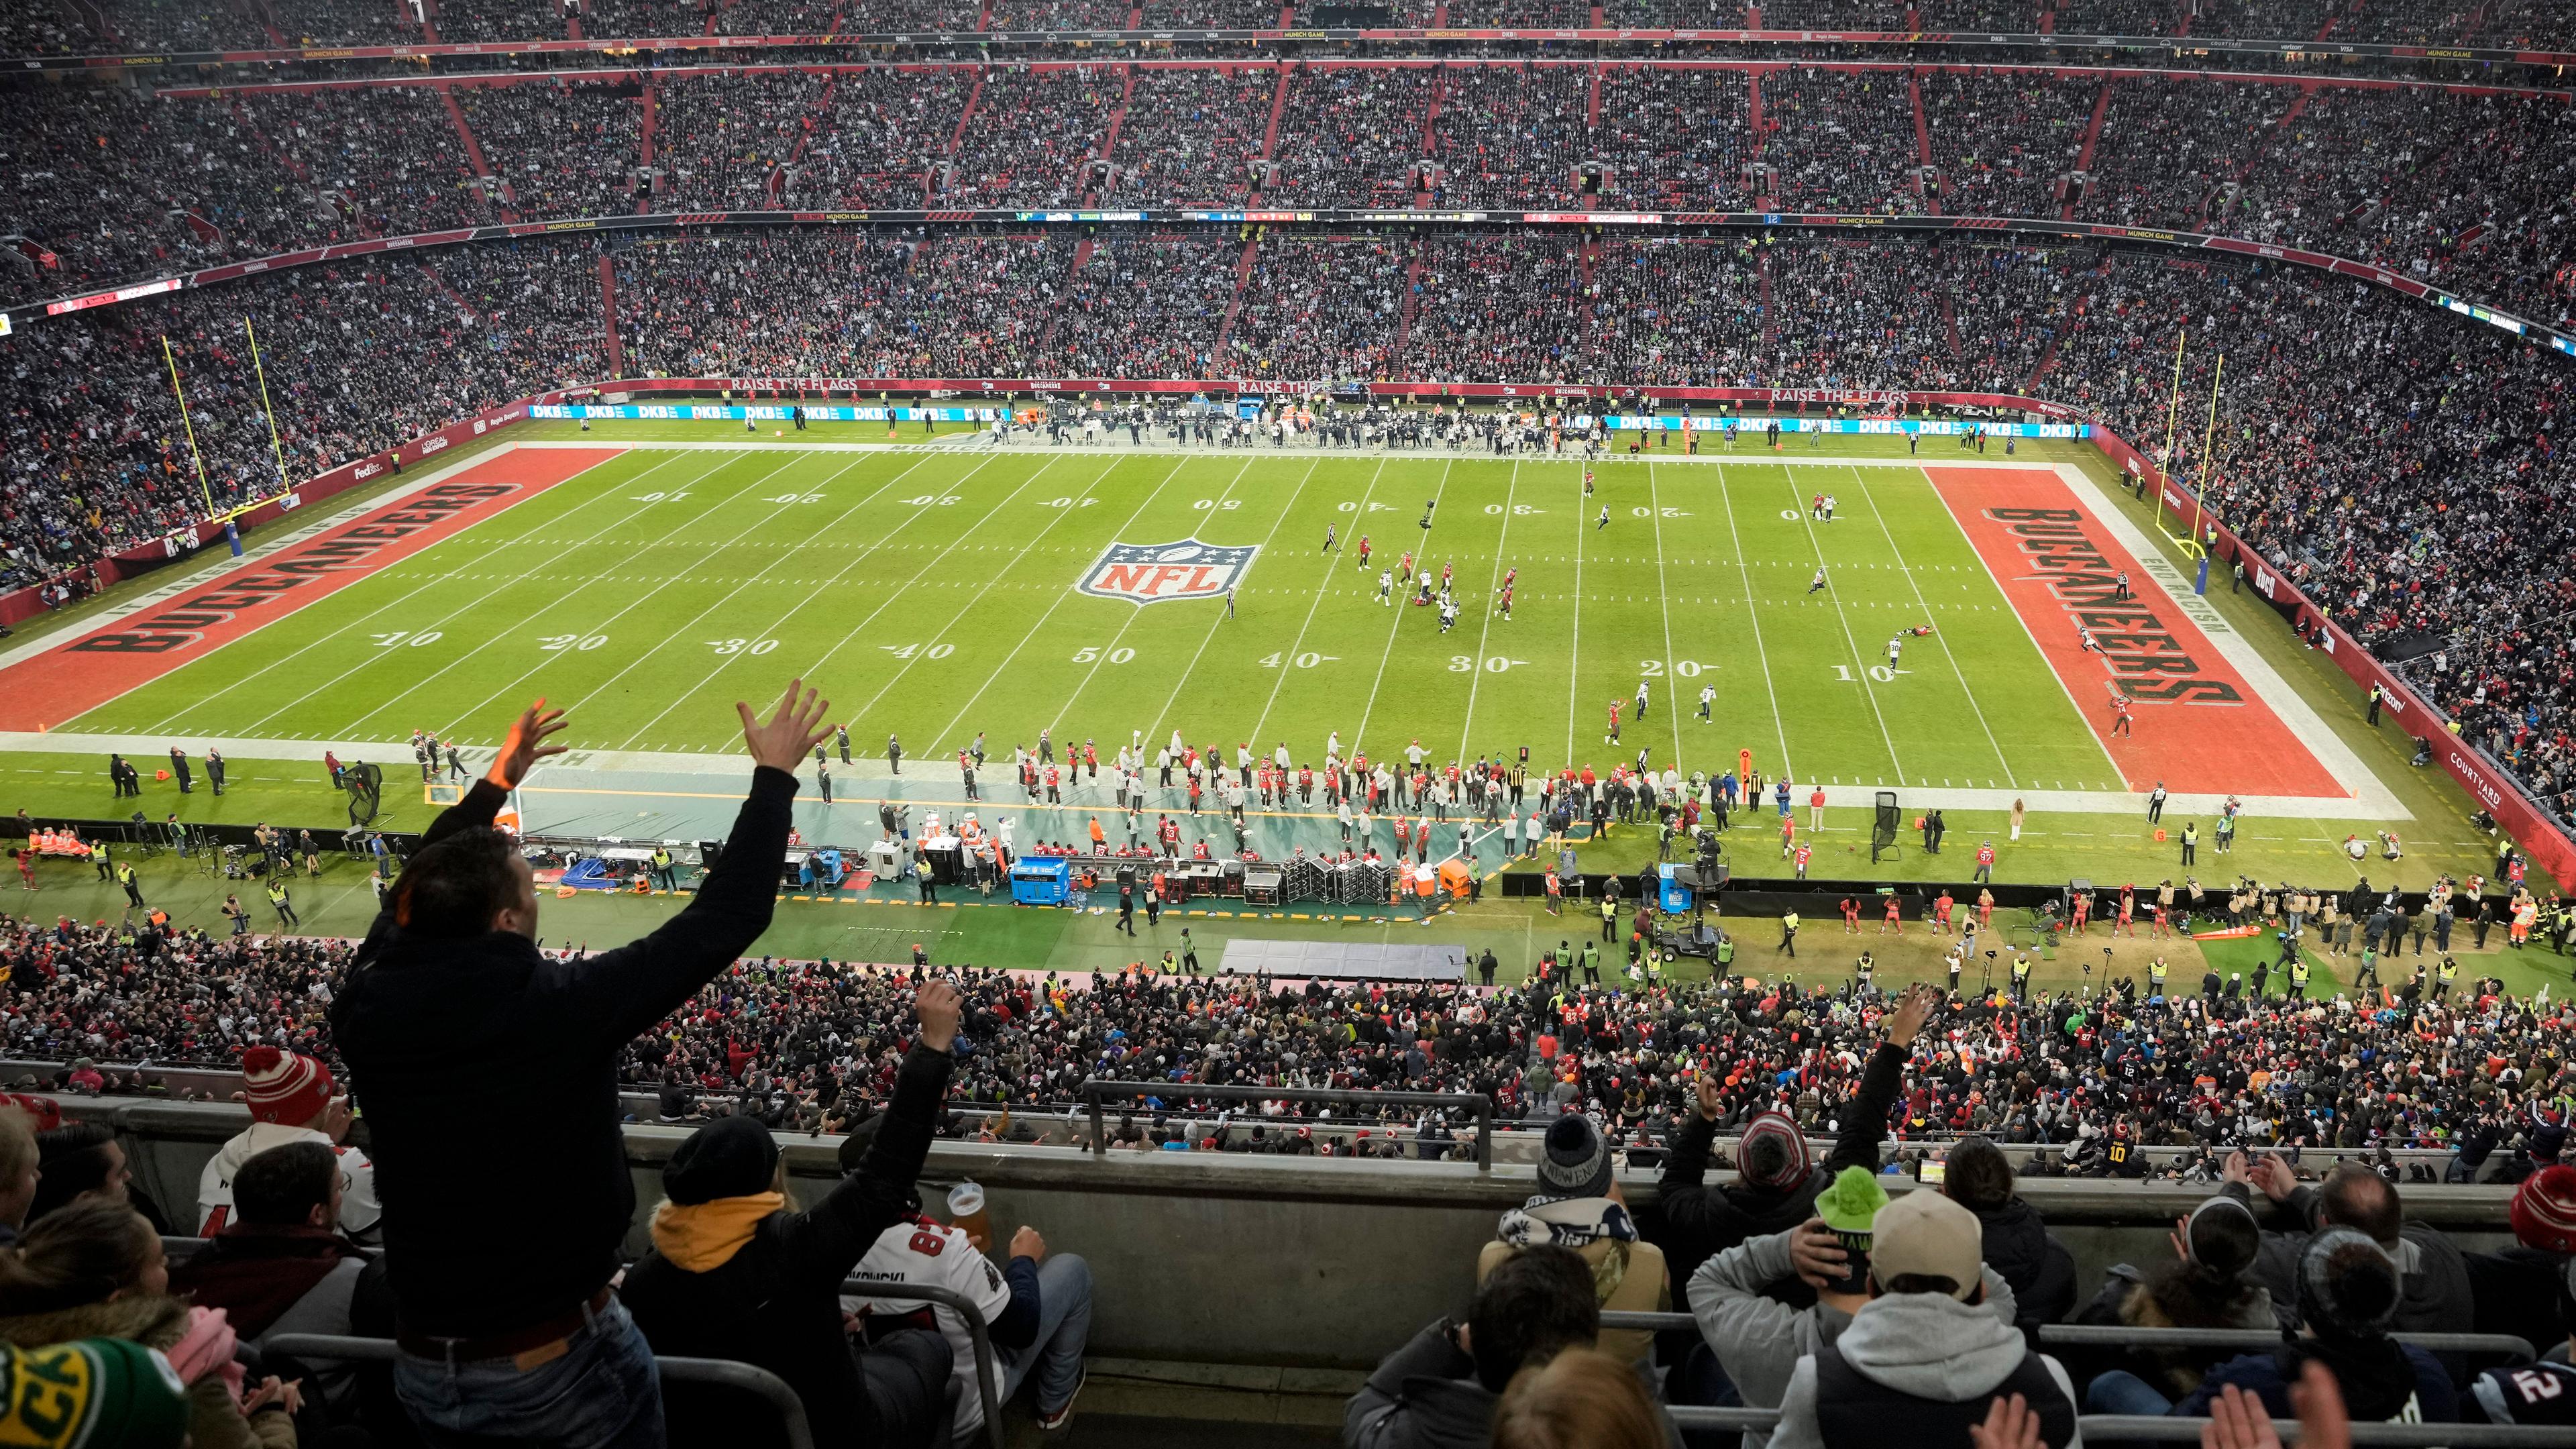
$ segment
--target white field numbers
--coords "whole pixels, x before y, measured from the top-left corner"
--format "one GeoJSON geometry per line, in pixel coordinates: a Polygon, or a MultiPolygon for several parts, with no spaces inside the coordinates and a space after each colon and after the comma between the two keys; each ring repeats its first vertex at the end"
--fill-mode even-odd
{"type": "Polygon", "coordinates": [[[654,491],[639,495],[630,495],[630,501],[651,503],[684,501],[691,496],[687,489],[670,491],[654,491]]]}
{"type": "Polygon", "coordinates": [[[1080,498],[1060,496],[1052,499],[1039,500],[1037,506],[1055,508],[1092,507],[1099,503],[1099,499],[1086,497],[1080,498]]]}
{"type": "Polygon", "coordinates": [[[953,506],[960,501],[960,495],[945,495],[923,494],[898,501],[909,506],[953,506]]]}
{"type": "Polygon", "coordinates": [[[1327,662],[1338,662],[1340,656],[1330,656],[1311,651],[1298,653],[1292,656],[1282,651],[1267,655],[1259,661],[1260,667],[1274,669],[1290,666],[1311,669],[1327,662]]]}
{"type": "Polygon", "coordinates": [[[551,652],[596,650],[608,643],[608,636],[601,634],[561,634],[557,635],[539,636],[538,643],[541,650],[551,652]]]}
{"type": "Polygon", "coordinates": [[[1076,650],[1072,656],[1072,662],[1079,664],[1102,662],[1113,664],[1123,664],[1132,661],[1137,653],[1133,648],[1123,646],[1104,650],[1097,646],[1085,646],[1076,650]]]}
{"type": "MultiPolygon", "coordinates": [[[[1676,660],[1669,663],[1670,676],[1686,679],[1698,678],[1704,672],[1717,666],[1694,660],[1676,660]]],[[[1650,679],[1665,678],[1667,673],[1667,661],[1647,659],[1639,661],[1641,676],[1650,679]]]]}
{"type": "Polygon", "coordinates": [[[917,643],[907,643],[898,645],[881,645],[876,647],[899,659],[910,660],[918,656],[930,660],[943,659],[953,654],[955,645],[947,643],[936,643],[925,647],[917,643]]]}
{"type": "Polygon", "coordinates": [[[1241,501],[1232,499],[1221,500],[1201,499],[1196,501],[1191,505],[1195,511],[1226,510],[1240,509],[1241,501]]]}
{"type": "MultiPolygon", "coordinates": [[[[1510,516],[1527,516],[1541,514],[1546,510],[1532,506],[1514,504],[1507,509],[1510,516]]],[[[1489,516],[1503,516],[1506,512],[1506,506],[1499,503],[1484,505],[1484,513],[1489,516]]]]}
{"type": "Polygon", "coordinates": [[[737,637],[733,638],[704,641],[719,656],[746,654],[753,656],[764,655],[771,652],[777,647],[778,641],[771,639],[751,640],[737,637]]]}
{"type": "Polygon", "coordinates": [[[405,631],[371,634],[375,647],[390,648],[398,646],[409,647],[421,647],[434,643],[444,636],[442,631],[430,630],[417,633],[405,631]]]}
{"type": "Polygon", "coordinates": [[[773,496],[760,500],[781,505],[815,503],[823,501],[823,494],[816,492],[788,493],[773,496]]]}
{"type": "MultiPolygon", "coordinates": [[[[1891,684],[1899,674],[1907,674],[1912,672],[1881,665],[1871,665],[1865,671],[1872,681],[1891,684]]],[[[1858,682],[1848,665],[1837,664],[1832,666],[1839,682],[1858,682]]]]}
{"type": "MultiPolygon", "coordinates": [[[[1513,668],[1526,666],[1530,661],[1513,659],[1503,656],[1490,656],[1481,660],[1481,667],[1485,672],[1500,674],[1513,668]]],[[[1449,672],[1474,673],[1480,666],[1479,662],[1474,656],[1450,656],[1449,672]]]]}

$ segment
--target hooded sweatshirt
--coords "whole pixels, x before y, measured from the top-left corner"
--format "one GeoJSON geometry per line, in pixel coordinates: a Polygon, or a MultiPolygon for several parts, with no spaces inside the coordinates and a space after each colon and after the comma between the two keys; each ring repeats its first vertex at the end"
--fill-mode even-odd
{"type": "MultiPolygon", "coordinates": [[[[1892,1390],[1926,1400],[1956,1403],[1987,1396],[2018,1368],[2029,1349],[2014,1323],[2015,1305],[2008,1285],[1990,1268],[1984,1271],[1984,1302],[1969,1305],[1942,1294],[1898,1294],[1874,1299],[1855,1315],[1832,1345],[1855,1372],[1892,1390]]],[[[1780,1419],[1770,1438],[1769,1449],[1823,1449],[1816,1413],[1816,1361],[1812,1353],[1799,1359],[1780,1401],[1780,1419]]],[[[2077,1403],[2068,1376],[2056,1360],[2042,1354],[2041,1362],[2071,1404],[2077,1403]]],[[[2080,1430],[2063,1449],[2082,1449],[2080,1430]]]]}
{"type": "MultiPolygon", "coordinates": [[[[1778,1407],[1796,1368],[1820,1348],[1834,1344],[1854,1320],[1849,1312],[1820,1303],[1798,1310],[1762,1294],[1764,1288],[1794,1274],[1789,1249],[1794,1230],[1753,1238],[1706,1261],[1690,1280],[1689,1301],[1700,1331],[1747,1408],[1778,1407]]],[[[1766,1449],[1772,1436],[1765,1431],[1745,1430],[1742,1449],[1766,1449]]]]}

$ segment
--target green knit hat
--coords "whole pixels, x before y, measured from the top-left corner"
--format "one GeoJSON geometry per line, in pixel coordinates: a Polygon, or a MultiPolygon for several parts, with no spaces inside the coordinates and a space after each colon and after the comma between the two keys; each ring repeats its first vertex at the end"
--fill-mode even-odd
{"type": "Polygon", "coordinates": [[[122,1339],[94,1338],[36,1348],[0,1347],[0,1442],[43,1446],[47,1449],[176,1449],[185,1442],[190,1422],[186,1388],[161,1352],[122,1339]]]}
{"type": "Polygon", "coordinates": [[[1874,1175],[1863,1167],[1845,1167],[1815,1200],[1816,1212],[1836,1234],[1847,1239],[1856,1234],[1861,1240],[1858,1246],[1866,1248],[1876,1212],[1890,1201],[1874,1175]]]}

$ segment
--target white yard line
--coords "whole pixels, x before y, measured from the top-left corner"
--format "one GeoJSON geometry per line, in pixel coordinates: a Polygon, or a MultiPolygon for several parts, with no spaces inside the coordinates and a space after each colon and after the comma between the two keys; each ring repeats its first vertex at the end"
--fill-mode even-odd
{"type": "Polygon", "coordinates": [[[1577,531],[1574,560],[1575,565],[1569,655],[1569,698],[1566,760],[1576,759],[1575,743],[1579,703],[1580,637],[1580,617],[1583,594],[1582,583],[1583,552],[1586,535],[1593,525],[1585,505],[1590,500],[1581,490],[1581,476],[1578,468],[1577,481],[1577,506],[1574,512],[1577,531]]]}
{"type": "MultiPolygon", "coordinates": [[[[779,567],[796,558],[795,550],[782,550],[777,559],[757,573],[737,583],[731,590],[642,652],[590,692],[597,695],[664,648],[693,631],[697,623],[779,567]]],[[[811,532],[816,536],[827,536],[833,528],[884,494],[918,467],[918,463],[886,478],[877,488],[811,532]]],[[[860,562],[871,556],[884,541],[929,510],[922,508],[853,556],[823,587],[832,587],[860,562]]],[[[678,705],[676,699],[620,743],[620,750],[632,745],[678,705]]],[[[858,464],[855,458],[812,486],[810,491],[826,488],[858,464]]],[[[756,643],[792,614],[792,609],[751,636],[756,643]]],[[[981,463],[944,488],[962,486],[982,467],[981,463]]],[[[722,671],[732,660],[720,658],[710,677],[722,671]]]]}
{"type": "Polygon", "coordinates": [[[1470,696],[1462,725],[1461,746],[1456,758],[1464,760],[1472,737],[1473,715],[1496,607],[1511,518],[1512,501],[1516,495],[1517,478],[1520,462],[1516,456],[1508,476],[1502,530],[1498,537],[1487,593],[1481,601],[1483,619],[1471,679],[1470,696]]]}
{"type": "MultiPolygon", "coordinates": [[[[1365,731],[1401,626],[1405,611],[1410,605],[1400,600],[1393,605],[1395,613],[1368,700],[1352,737],[1352,749],[1355,755],[1365,750],[1365,731]]],[[[1419,578],[1428,561],[1427,545],[1434,529],[1419,529],[1415,552],[1415,579],[1419,578]]],[[[1436,505],[1445,495],[1446,484],[1454,465],[1453,460],[1444,465],[1432,502],[1431,517],[1436,528],[1436,505]]],[[[1406,588],[1414,587],[1413,581],[1407,580],[1406,588]]]]}
{"type": "MultiPolygon", "coordinates": [[[[913,664],[927,658],[926,650],[939,642],[963,620],[968,612],[989,595],[1003,575],[1025,561],[1052,529],[1075,515],[1082,503],[1114,467],[1113,463],[1096,474],[1074,498],[1073,504],[1055,511],[1055,516],[1006,562],[991,570],[983,583],[949,621],[920,642],[922,650],[905,658],[864,705],[854,710],[841,711],[841,718],[854,721],[866,715],[909,670],[913,664]]],[[[826,661],[850,640],[859,637],[867,620],[861,626],[850,631],[825,656],[826,661]]],[[[1056,461],[1051,458],[1048,463],[1028,475],[1022,486],[1022,492],[1056,461]]],[[[971,527],[957,539],[961,543],[976,530],[971,527]]],[[[998,507],[975,527],[999,514],[998,507]]],[[[889,597],[888,604],[903,591],[899,590],[889,597]]],[[[819,672],[822,664],[819,660],[815,668],[819,672]]],[[[877,616],[872,611],[869,621],[877,616]]],[[[887,606],[881,603],[878,612],[887,606]]],[[[947,550],[939,556],[945,558],[947,550]]]]}
{"type": "Polygon", "coordinates": [[[1907,784],[1901,762],[1883,713],[1876,701],[1874,685],[1869,675],[1869,657],[1860,652],[1848,618],[1839,601],[1839,582],[1833,578],[1815,531],[1814,521],[1806,506],[1807,500],[1800,495],[1793,465],[1783,465],[1784,485],[1790,489],[1791,501],[1814,553],[1819,569],[1827,571],[1827,593],[1852,655],[1853,665],[1874,718],[1880,729],[1900,786],[1907,784]]]}
{"type": "Polygon", "coordinates": [[[1655,473],[1656,461],[1649,458],[1647,465],[1649,488],[1649,513],[1653,528],[1658,576],[1658,600],[1662,615],[1665,650],[1665,678],[1667,714],[1671,724],[1673,742],[1672,767],[1677,768],[1681,759],[1682,742],[1679,724],[1681,700],[1674,667],[1674,652],[1665,556],[1660,526],[1661,516],[1655,473]]]}
{"type": "Polygon", "coordinates": [[[1731,504],[1731,493],[1722,464],[1717,471],[1721,503],[1746,596],[1746,603],[1763,688],[1773,716],[1781,753],[1782,776],[1794,778],[1793,764],[1785,733],[1785,723],[1775,691],[1771,687],[1767,653],[1759,621],[1759,607],[1731,504]]]}
{"type": "MultiPolygon", "coordinates": [[[[1113,652],[1122,646],[1125,635],[1150,604],[1133,604],[1108,643],[1091,662],[1081,680],[1067,697],[1048,726],[1049,735],[1062,723],[1080,697],[1097,678],[1113,652]]],[[[1216,514],[1226,503],[1256,459],[1248,457],[1207,509],[1212,524],[1216,514]]]]}
{"type": "MultiPolygon", "coordinates": [[[[434,578],[429,578],[397,598],[391,598],[385,603],[381,603],[375,608],[371,608],[356,619],[350,619],[347,624],[342,624],[338,627],[316,639],[298,650],[292,650],[284,655],[279,655],[258,668],[248,673],[224,684],[224,688],[216,688],[213,694],[207,694],[198,698],[179,712],[152,724],[152,730],[159,732],[165,730],[180,719],[185,714],[192,714],[219,699],[223,698],[239,688],[244,688],[252,683],[256,683],[266,676],[284,665],[290,665],[311,652],[327,645],[334,639],[342,639],[352,632],[366,632],[366,627],[371,624],[389,611],[399,608],[421,596],[422,594],[446,584],[453,574],[453,570],[440,571],[434,578]]],[[[607,523],[600,523],[597,529],[592,529],[588,537],[567,545],[562,551],[547,559],[540,559],[522,570],[510,580],[503,580],[496,588],[506,588],[514,583],[522,583],[530,575],[552,565],[558,565],[575,550],[590,543],[590,539],[596,539],[610,529],[616,529],[619,523],[625,523],[630,520],[628,515],[620,518],[613,518],[607,523]]],[[[438,629],[441,624],[445,624],[471,608],[479,608],[493,590],[477,590],[477,598],[467,603],[461,603],[432,621],[423,629],[412,629],[412,634],[427,634],[432,629],[438,629]]],[[[576,516],[594,503],[603,503],[610,498],[616,498],[616,490],[601,490],[597,494],[573,506],[560,518],[556,518],[556,523],[562,523],[564,519],[576,516]]],[[[654,474],[654,469],[662,469],[673,462],[677,462],[677,456],[670,456],[670,459],[664,459],[641,472],[625,482],[617,487],[627,487],[654,474]]],[[[321,688],[330,688],[330,683],[339,683],[356,671],[366,667],[366,663],[374,663],[374,657],[370,657],[362,663],[358,663],[342,670],[321,688]]],[[[276,715],[282,712],[274,712],[263,719],[252,719],[252,730],[256,730],[269,719],[276,719],[276,715]]],[[[306,699],[312,699],[312,694],[305,694],[294,701],[294,704],[299,704],[306,699]]],[[[511,449],[501,449],[492,454],[486,456],[500,456],[511,449]]],[[[404,565],[391,565],[397,570],[413,560],[404,558],[404,565]]],[[[572,482],[572,477],[582,477],[582,474],[573,474],[563,482],[572,482]]],[[[608,467],[608,464],[598,464],[598,467],[608,467]]],[[[421,554],[411,554],[416,560],[421,554]]],[[[466,529],[466,534],[471,534],[471,529],[466,529]]],[[[616,462],[616,459],[608,459],[608,462],[616,462]]],[[[374,578],[374,574],[367,577],[374,578]]],[[[557,488],[565,485],[556,485],[557,488]]],[[[700,477],[706,477],[705,473],[700,477]]],[[[540,494],[535,498],[541,498],[540,494]]]]}
{"type": "Polygon", "coordinates": [[[2368,813],[2360,818],[2388,820],[2413,819],[2412,813],[2252,645],[2204,598],[2197,594],[2180,568],[2126,516],[2078,466],[2051,465],[2087,512],[2100,521],[2139,564],[2148,582],[2165,597],[2175,611],[2192,620],[2206,638],[2336,780],[2368,813]]]}
{"type": "MultiPolygon", "coordinates": [[[[416,680],[400,692],[380,701],[357,719],[339,728],[335,733],[348,734],[370,716],[390,709],[413,696],[467,662],[498,646],[507,635],[497,633],[472,647],[454,659],[416,680]]],[[[695,526],[737,500],[751,489],[762,485],[793,463],[791,458],[744,483],[713,508],[693,510],[642,547],[654,547],[695,526]]],[[[706,562],[720,556],[724,547],[768,522],[767,516],[753,520],[706,555],[706,562]]],[[[608,619],[584,626],[583,634],[598,632],[602,624],[613,622],[650,597],[649,593],[634,597],[608,619]]],[[[589,579],[577,583],[556,602],[561,603],[576,598],[603,580],[589,579]]],[[[346,678],[371,660],[355,666],[300,698],[309,698],[346,678]]],[[[455,612],[459,613],[488,603],[491,595],[486,591],[476,591],[472,598],[455,612]]],[[[441,733],[442,740],[463,716],[451,712],[441,733]]],[[[686,575],[692,569],[682,569],[680,575],[686,575]]],[[[273,712],[268,718],[273,718],[283,710],[273,712]]],[[[486,695],[487,700],[497,695],[486,695]]]]}
{"type": "MultiPolygon", "coordinates": [[[[1975,717],[2002,767],[2006,785],[2019,783],[1997,738],[1986,719],[1956,658],[1947,645],[1946,636],[1936,629],[1931,636],[1949,664],[1975,717]]],[[[1860,471],[1853,469],[1854,478],[1898,561],[1899,566],[1924,613],[1925,621],[1930,621],[1931,609],[1884,516],[1860,471]]]]}
{"type": "MultiPolygon", "coordinates": [[[[1162,727],[1204,654],[1228,620],[1223,613],[1211,622],[1199,647],[1175,683],[1171,692],[1142,737],[1149,743],[1161,738],[1162,727]]],[[[1260,545],[1263,550],[1268,550],[1286,521],[1322,459],[1320,455],[1311,462],[1260,545]]],[[[1282,676],[1294,666],[1294,654],[1282,656],[1280,668],[1282,676]]]]}
{"type": "MultiPolygon", "coordinates": [[[[2058,683],[2064,696],[2084,727],[2086,735],[2094,740],[2111,780],[2125,783],[2125,776],[2101,735],[2091,727],[2091,717],[2082,703],[2076,699],[2069,684],[2049,661],[2029,623],[2007,597],[2002,611],[2012,618],[2030,641],[2035,659],[2051,680],[2058,683]]],[[[1969,536],[1964,524],[1941,491],[1924,471],[1924,480],[1964,538],[1969,536]]],[[[1979,566],[1984,569],[1983,555],[1979,554],[1979,566]]]]}
{"type": "MultiPolygon", "coordinates": [[[[1284,658],[1293,660],[1302,649],[1303,642],[1324,597],[1330,592],[1334,571],[1339,565],[1339,558],[1327,564],[1308,611],[1284,658]]],[[[1373,494],[1388,459],[1381,457],[1354,511],[1355,533],[1364,536],[1367,531],[1365,523],[1373,494]]],[[[1283,668],[1248,739],[1263,738],[1263,729],[1288,676],[1283,668]]]]}
{"type": "MultiPolygon", "coordinates": [[[[939,750],[947,755],[955,752],[949,742],[960,724],[968,717],[976,703],[1002,678],[1018,655],[1043,633],[1056,610],[1068,599],[1079,596],[1076,589],[1066,588],[1055,593],[1047,608],[1032,624],[1030,628],[1003,658],[981,686],[963,702],[957,714],[938,732],[939,750]]],[[[1183,470],[1183,465],[1176,464],[1111,535],[1113,542],[1133,526],[1152,502],[1183,470]]]]}

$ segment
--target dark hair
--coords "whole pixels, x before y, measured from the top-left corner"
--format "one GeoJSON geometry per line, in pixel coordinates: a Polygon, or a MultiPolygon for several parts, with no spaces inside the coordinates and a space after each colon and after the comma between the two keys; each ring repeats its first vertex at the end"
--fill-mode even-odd
{"type": "Polygon", "coordinates": [[[107,1148],[116,1141],[114,1131],[101,1123],[74,1122],[37,1134],[41,1177],[28,1214],[30,1223],[66,1206],[81,1194],[105,1187],[111,1166],[107,1148]]]}
{"type": "Polygon", "coordinates": [[[1565,1347],[1591,1344],[1599,1335],[1599,1312],[1591,1269],[1575,1251],[1551,1243],[1515,1251],[1498,1263],[1476,1295],[1468,1314],[1472,1352],[1479,1381],[1491,1392],[1500,1393],[1523,1366],[1546,1360],[1565,1347]]]}
{"type": "Polygon", "coordinates": [[[1790,1165],[1789,1146],[1781,1135],[1765,1133],[1751,1137],[1742,1143],[1740,1176],[1757,1181],[1769,1181],[1785,1173],[1790,1165]]]}
{"type": "Polygon", "coordinates": [[[2395,1244],[2400,1238],[2403,1225],[2403,1209],[2395,1188],[2374,1171],[2346,1164],[2328,1173],[2320,1191],[2322,1215],[2330,1223],[2355,1229],[2379,1244],[2395,1244]]]}
{"type": "Polygon", "coordinates": [[[31,1225],[15,1250],[0,1251],[0,1314],[15,1316],[51,1312],[105,1301],[115,1293],[135,1286],[157,1242],[155,1231],[142,1215],[124,1204],[90,1203],[61,1210],[31,1225]]]}
{"type": "Polygon", "coordinates": [[[244,1223],[266,1226],[305,1226],[313,1209],[327,1205],[340,1177],[337,1157],[332,1148],[318,1141],[300,1141],[273,1147],[251,1157],[233,1174],[232,1188],[237,1218],[244,1223]]]}
{"type": "Polygon", "coordinates": [[[478,827],[453,834],[413,855],[390,891],[396,920],[408,934],[433,939],[464,939],[489,933],[494,915],[517,902],[519,888],[510,866],[516,850],[509,836],[495,828],[478,827]]]}
{"type": "Polygon", "coordinates": [[[1960,1205],[1978,1212],[2000,1208],[2012,1197],[2015,1181],[2012,1168],[1999,1148],[1988,1137],[1973,1135],[1961,1139],[1948,1153],[1943,1192],[1960,1205]]]}

